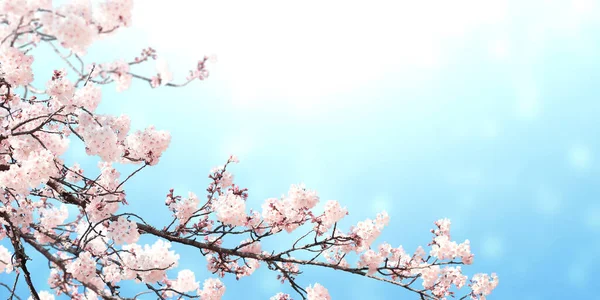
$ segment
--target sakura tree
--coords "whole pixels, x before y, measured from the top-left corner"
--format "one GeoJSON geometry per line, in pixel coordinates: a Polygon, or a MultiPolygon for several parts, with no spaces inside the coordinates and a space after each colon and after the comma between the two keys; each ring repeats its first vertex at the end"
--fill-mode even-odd
{"type": "Polygon", "coordinates": [[[84,62],[85,50],[97,40],[131,24],[132,0],[76,1],[54,7],[51,0],[0,0],[0,189],[0,243],[0,263],[0,280],[14,277],[14,282],[0,282],[0,294],[18,300],[17,286],[25,283],[29,290],[28,299],[51,299],[63,294],[74,299],[185,299],[190,298],[221,299],[227,290],[218,277],[231,276],[238,278],[252,275],[261,265],[273,271],[274,277],[296,290],[294,295],[278,293],[270,300],[299,299],[331,299],[325,286],[300,277],[302,267],[311,266],[382,281],[413,292],[416,299],[443,299],[450,297],[485,299],[498,284],[496,275],[477,274],[468,279],[462,272],[461,266],[474,263],[469,241],[458,243],[451,240],[449,219],[436,221],[429,250],[420,247],[413,252],[385,243],[373,244],[390,219],[385,211],[346,230],[336,224],[349,213],[337,200],[325,201],[323,212],[315,209],[320,199],[317,193],[301,184],[291,186],[285,197],[266,199],[258,211],[246,207],[248,190],[235,184],[231,166],[239,161],[234,155],[209,172],[210,183],[203,194],[178,195],[171,189],[166,195],[164,223],[150,224],[137,214],[127,210],[128,200],[123,185],[143,169],[157,164],[171,142],[169,133],[150,126],[141,131],[130,132],[130,118],[96,113],[102,97],[101,86],[114,84],[119,92],[128,89],[133,80],[147,81],[152,88],[181,87],[193,81],[207,79],[206,57],[199,61],[184,82],[175,84],[166,64],[151,47],[143,50],[137,58],[97,64],[84,62]],[[66,165],[61,157],[68,149],[72,138],[83,141],[87,155],[100,157],[99,176],[88,176],[78,164],[66,165]],[[172,242],[196,249],[208,262],[208,275],[201,285],[193,272],[178,264],[179,255],[170,249],[172,242]],[[42,44],[48,44],[57,56],[55,72],[35,75],[47,82],[44,86],[33,86],[32,50],[42,44]],[[28,263],[32,252],[36,252],[46,259],[51,270],[47,277],[50,290],[40,290],[34,284],[28,263]],[[283,251],[262,248],[261,241],[298,231],[302,236],[283,251]],[[134,73],[135,66],[156,61],[158,72],[150,77],[134,73]],[[138,284],[144,286],[144,292],[129,295],[120,287],[125,284],[138,284]],[[121,174],[114,168],[118,164],[133,164],[139,166],[132,174],[121,174]],[[150,245],[137,244],[141,236],[152,236],[156,241],[150,245]],[[176,278],[169,278],[166,271],[180,268],[176,278]],[[69,207],[76,208],[78,215],[69,215],[69,207]],[[468,290],[459,294],[466,284],[468,290]]]}

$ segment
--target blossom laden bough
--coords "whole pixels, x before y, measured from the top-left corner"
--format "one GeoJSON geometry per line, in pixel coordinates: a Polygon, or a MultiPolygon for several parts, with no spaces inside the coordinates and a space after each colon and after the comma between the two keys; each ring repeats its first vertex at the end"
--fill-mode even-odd
{"type": "Polygon", "coordinates": [[[451,239],[449,219],[436,221],[429,252],[420,246],[415,252],[376,241],[391,219],[385,211],[348,229],[339,228],[337,223],[350,213],[337,200],[326,200],[322,212],[316,209],[321,199],[317,192],[302,184],[292,185],[285,196],[266,199],[258,211],[247,207],[248,189],[237,185],[230,166],[240,160],[232,154],[224,164],[210,171],[206,199],[200,193],[188,192],[185,198],[172,189],[167,193],[164,212],[170,223],[151,225],[135,213],[127,210],[129,201],[123,185],[147,166],[157,165],[172,140],[169,132],[150,127],[130,133],[130,117],[99,114],[97,109],[102,99],[102,86],[114,83],[118,92],[128,89],[134,79],[145,81],[153,88],[179,87],[208,77],[206,66],[211,59],[205,57],[192,69],[183,83],[176,83],[166,61],[152,48],[143,49],[139,57],[86,65],[83,58],[87,49],[101,37],[112,34],[131,24],[132,0],[74,1],[55,7],[50,0],[0,0],[0,225],[0,241],[7,242],[8,248],[0,244],[0,273],[17,274],[14,285],[2,283],[0,289],[16,298],[16,284],[28,286],[30,300],[48,300],[64,294],[73,299],[138,299],[150,293],[162,299],[222,299],[227,289],[218,277],[233,276],[237,279],[251,275],[261,266],[273,271],[276,279],[292,287],[298,295],[278,293],[271,300],[289,300],[297,296],[303,299],[331,299],[330,290],[320,283],[301,283],[302,269],[306,266],[337,270],[396,285],[415,294],[417,299],[443,299],[456,296],[454,291],[469,286],[462,298],[485,299],[499,283],[497,275],[477,274],[469,280],[462,272],[462,266],[472,264],[474,259],[469,240],[459,243],[451,239]],[[208,270],[215,275],[196,281],[201,276],[188,269],[180,269],[175,278],[169,278],[167,271],[178,269],[180,257],[172,248],[173,243],[195,248],[206,258],[208,270]],[[100,157],[98,177],[91,177],[77,164],[67,166],[61,157],[71,146],[71,139],[82,140],[87,155],[100,157]],[[35,74],[38,80],[46,80],[43,88],[34,86],[32,50],[42,44],[48,44],[63,64],[50,74],[35,74]],[[48,281],[51,291],[38,291],[28,268],[29,253],[36,253],[47,259],[51,268],[48,281]],[[265,238],[300,231],[302,237],[280,252],[263,248],[265,238]],[[156,61],[156,75],[146,76],[134,73],[135,66],[156,61]],[[127,295],[121,286],[138,283],[147,290],[135,295],[127,295]],[[132,164],[140,166],[130,174],[121,174],[114,167],[119,164],[132,164]],[[154,237],[154,243],[142,245],[138,243],[143,236],[154,237]],[[356,255],[358,262],[351,264],[347,258],[356,255]]]}

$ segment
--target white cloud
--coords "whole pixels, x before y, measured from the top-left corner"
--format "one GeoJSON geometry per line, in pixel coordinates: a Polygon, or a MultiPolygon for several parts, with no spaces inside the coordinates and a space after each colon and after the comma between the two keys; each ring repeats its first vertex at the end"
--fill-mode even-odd
{"type": "Polygon", "coordinates": [[[593,159],[591,150],[587,146],[580,144],[575,144],[577,145],[572,145],[568,152],[568,160],[571,166],[575,169],[580,170],[584,170],[588,169],[591,165],[593,159]]]}

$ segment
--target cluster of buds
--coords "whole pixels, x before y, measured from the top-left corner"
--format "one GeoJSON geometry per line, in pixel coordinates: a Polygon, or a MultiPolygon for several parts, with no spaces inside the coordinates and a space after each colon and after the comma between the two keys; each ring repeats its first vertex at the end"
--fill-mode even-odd
{"type": "Polygon", "coordinates": [[[207,69],[206,68],[206,62],[208,62],[210,57],[206,56],[201,60],[199,61],[195,70],[190,70],[190,73],[186,79],[190,81],[197,78],[197,79],[202,80],[206,79],[209,75],[209,73],[207,69]]]}
{"type": "Polygon", "coordinates": [[[150,47],[147,48],[142,50],[141,57],[135,57],[134,61],[136,62],[134,63],[139,63],[148,60],[148,58],[156,59],[156,50],[150,47]]]}

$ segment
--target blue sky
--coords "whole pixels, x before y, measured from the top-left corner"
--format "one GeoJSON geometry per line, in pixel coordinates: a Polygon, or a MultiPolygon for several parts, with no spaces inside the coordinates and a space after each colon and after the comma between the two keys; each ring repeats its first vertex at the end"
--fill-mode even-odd
{"type": "MultiPolygon", "coordinates": [[[[392,220],[378,241],[412,250],[428,243],[434,220],[447,217],[453,221],[453,239],[470,239],[476,260],[465,272],[497,272],[501,283],[489,299],[591,299],[595,294],[592,273],[600,267],[600,203],[598,198],[598,105],[600,67],[599,4],[592,1],[494,1],[490,4],[461,0],[447,4],[373,1],[352,3],[307,1],[294,5],[271,1],[229,4],[172,0],[169,8],[155,0],[136,7],[135,26],[90,48],[89,61],[104,61],[137,55],[140,49],[151,45],[164,55],[179,80],[202,55],[217,53],[219,61],[210,66],[211,78],[182,89],[161,88],[154,91],[140,81],[125,93],[116,93],[113,86],[105,88],[101,112],[130,114],[135,129],[151,125],[172,132],[172,143],[158,165],[146,170],[125,185],[131,209],[162,225],[170,215],[163,202],[170,187],[184,195],[191,190],[203,196],[209,169],[224,162],[232,152],[242,161],[232,169],[240,186],[249,188],[249,205],[257,209],[264,199],[284,194],[292,183],[305,182],[308,187],[318,190],[322,200],[335,199],[348,207],[350,214],[342,223],[347,227],[386,209],[392,220]],[[153,16],[160,11],[166,16],[160,23],[153,16]]],[[[399,288],[332,271],[309,268],[299,280],[303,287],[318,281],[328,288],[334,299],[414,299],[399,288]]],[[[256,275],[238,281],[227,277],[225,299],[266,299],[279,291],[291,291],[263,266],[256,275]]],[[[203,258],[195,251],[175,246],[182,257],[180,267],[194,269],[200,282],[209,276],[203,258]]],[[[66,162],[81,161],[94,173],[96,158],[86,158],[81,144],[73,143],[66,162]]],[[[45,286],[47,266],[34,255],[36,285],[45,286]]],[[[56,66],[37,61],[39,71],[56,66]]],[[[276,248],[290,236],[266,244],[276,248]]]]}

